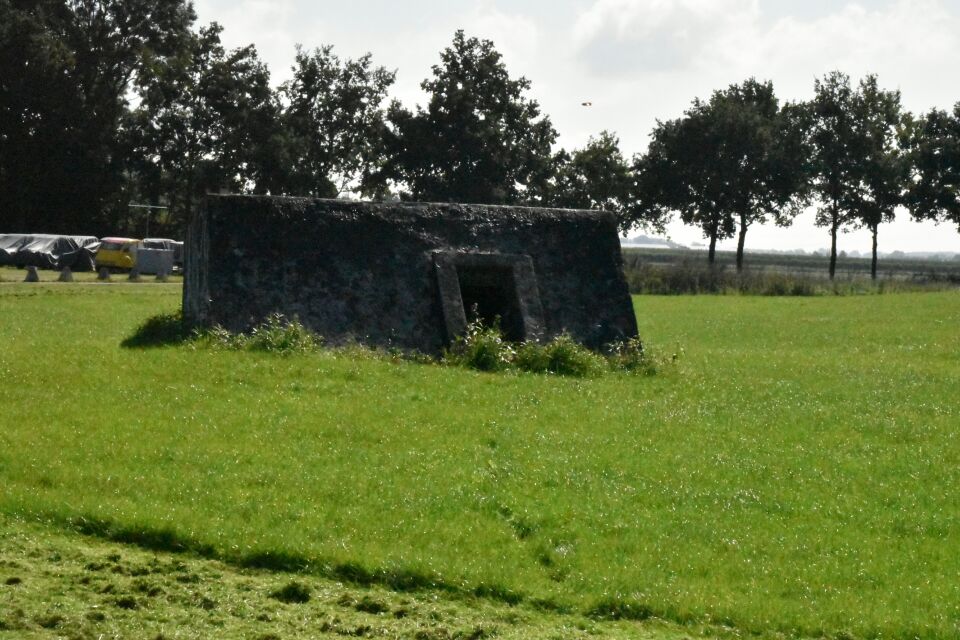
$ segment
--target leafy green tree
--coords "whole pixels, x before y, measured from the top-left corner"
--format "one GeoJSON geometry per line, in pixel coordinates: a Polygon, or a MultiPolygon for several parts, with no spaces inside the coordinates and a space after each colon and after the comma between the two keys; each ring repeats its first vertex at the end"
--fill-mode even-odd
{"type": "Polygon", "coordinates": [[[850,218],[853,224],[870,230],[872,237],[871,277],[875,280],[877,276],[878,252],[878,228],[881,223],[893,221],[896,208],[905,202],[909,166],[899,142],[906,119],[902,111],[899,91],[885,91],[878,87],[876,76],[871,75],[864,78],[853,98],[853,105],[858,142],[861,147],[861,170],[860,187],[850,202],[850,218]]]}
{"type": "Polygon", "coordinates": [[[491,41],[465,37],[464,31],[457,31],[451,45],[441,53],[441,64],[433,67],[433,76],[420,85],[431,96],[426,110],[419,107],[412,113],[394,101],[388,111],[389,132],[387,139],[389,158],[384,175],[403,184],[405,197],[417,200],[542,204],[554,167],[552,147],[557,135],[549,119],[541,114],[538,103],[524,96],[531,84],[526,78],[512,79],[491,41]]]}
{"type": "Polygon", "coordinates": [[[624,212],[629,204],[632,182],[630,168],[620,151],[618,137],[604,130],[597,138],[591,137],[586,146],[571,153],[560,151],[556,157],[557,166],[555,179],[545,202],[551,206],[568,208],[601,209],[620,214],[624,212]]]}
{"type": "Polygon", "coordinates": [[[960,102],[952,112],[934,109],[912,122],[904,131],[904,143],[908,150],[909,181],[905,202],[913,217],[918,220],[931,220],[939,222],[951,222],[960,228],[960,102]]]}
{"type": "Polygon", "coordinates": [[[810,172],[811,186],[819,201],[816,219],[817,226],[828,227],[831,235],[831,249],[829,267],[830,278],[834,279],[836,270],[838,232],[850,222],[850,208],[860,184],[861,174],[859,144],[857,140],[854,111],[854,91],[846,74],[835,71],[815,81],[815,97],[807,104],[805,117],[810,153],[810,172]]]}
{"type": "Polygon", "coordinates": [[[635,160],[636,183],[635,204],[627,220],[663,220],[675,209],[685,223],[700,227],[709,242],[708,260],[713,265],[717,241],[732,236],[738,229],[737,269],[742,270],[746,234],[750,226],[770,220],[783,225],[791,222],[805,198],[805,179],[802,136],[789,111],[781,109],[771,83],[749,80],[714,93],[708,102],[696,100],[681,119],[657,123],[647,153],[635,160]]]}
{"type": "Polygon", "coordinates": [[[876,277],[877,251],[877,232],[879,224],[893,219],[896,206],[902,203],[906,166],[897,147],[898,129],[902,120],[899,92],[884,91],[878,88],[876,76],[866,76],[854,90],[848,75],[835,71],[815,81],[815,97],[803,107],[810,162],[810,185],[820,203],[815,224],[829,229],[831,237],[829,272],[831,280],[835,277],[837,257],[837,235],[846,226],[858,226],[870,229],[873,237],[873,254],[872,275],[876,277]]]}
{"type": "Polygon", "coordinates": [[[7,0],[0,0],[0,213],[6,226],[19,231],[53,229],[62,222],[51,217],[46,203],[56,203],[60,198],[45,197],[42,188],[47,180],[55,180],[63,170],[63,156],[56,152],[61,148],[59,140],[67,130],[72,131],[75,126],[59,106],[75,101],[76,91],[64,72],[71,65],[69,49],[46,24],[45,7],[40,4],[25,7],[7,0]],[[44,147],[50,147],[51,153],[43,154],[44,147]]]}
{"type": "Polygon", "coordinates": [[[183,0],[0,0],[0,206],[20,229],[96,232],[110,230],[123,180],[124,159],[120,125],[127,108],[126,100],[131,82],[149,60],[160,61],[177,52],[194,18],[191,4],[183,0]]]}
{"type": "Polygon", "coordinates": [[[676,119],[663,122],[659,121],[651,134],[651,140],[645,153],[635,155],[632,160],[631,171],[632,181],[629,198],[629,204],[622,217],[621,226],[625,231],[634,228],[644,228],[663,233],[672,218],[675,208],[673,204],[695,194],[683,193],[682,186],[675,177],[675,167],[670,158],[672,150],[680,147],[676,140],[680,137],[681,119],[676,119]]]}
{"type": "Polygon", "coordinates": [[[286,180],[279,172],[284,161],[279,102],[270,85],[270,74],[252,45],[227,52],[220,41],[221,27],[214,23],[192,34],[179,56],[147,69],[138,82],[143,100],[128,120],[134,159],[131,167],[153,200],[160,196],[171,212],[177,228],[182,229],[199,200],[205,193],[220,191],[265,193],[286,180]]]}
{"type": "Polygon", "coordinates": [[[373,65],[369,54],[355,60],[342,60],[332,53],[332,47],[328,46],[309,52],[297,47],[293,78],[280,89],[287,105],[283,114],[283,126],[288,139],[291,171],[284,189],[288,193],[321,197],[335,197],[346,191],[354,191],[369,196],[383,195],[382,170],[385,159],[384,137],[386,125],[383,105],[389,88],[394,83],[395,73],[373,65]]]}

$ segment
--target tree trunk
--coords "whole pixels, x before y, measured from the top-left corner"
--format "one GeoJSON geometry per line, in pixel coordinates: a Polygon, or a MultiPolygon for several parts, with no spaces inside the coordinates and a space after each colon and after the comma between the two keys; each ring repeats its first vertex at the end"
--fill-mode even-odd
{"type": "Polygon", "coordinates": [[[745,239],[747,228],[746,217],[741,214],[740,219],[736,264],[737,272],[740,273],[743,271],[744,254],[745,239]]]}
{"type": "Polygon", "coordinates": [[[192,219],[192,215],[194,198],[193,192],[194,186],[194,176],[192,163],[190,163],[187,175],[186,190],[184,202],[185,206],[184,219],[180,221],[180,228],[179,232],[182,236],[192,219]]]}
{"type": "Polygon", "coordinates": [[[832,282],[835,277],[837,257],[837,236],[839,224],[839,217],[837,204],[835,202],[832,208],[831,231],[831,250],[829,268],[829,277],[832,282]]]}
{"type": "Polygon", "coordinates": [[[712,268],[715,264],[715,255],[716,251],[717,235],[715,231],[711,232],[710,239],[708,258],[708,263],[712,268]]]}
{"type": "Polygon", "coordinates": [[[876,281],[877,277],[878,251],[877,253],[878,243],[878,225],[872,225],[871,229],[872,231],[872,251],[871,274],[871,279],[876,281]]]}

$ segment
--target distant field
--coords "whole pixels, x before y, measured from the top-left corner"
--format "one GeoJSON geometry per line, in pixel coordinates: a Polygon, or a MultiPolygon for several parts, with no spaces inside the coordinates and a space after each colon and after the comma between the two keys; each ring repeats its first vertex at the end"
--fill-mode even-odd
{"type": "Polygon", "coordinates": [[[743,274],[736,273],[736,257],[734,252],[717,252],[716,266],[710,270],[705,251],[625,248],[623,252],[625,273],[631,292],[668,294],[689,293],[742,293],[768,295],[802,295],[851,294],[960,289],[960,260],[916,260],[881,258],[878,264],[878,280],[872,281],[870,276],[871,262],[869,258],[838,257],[836,278],[829,281],[829,258],[823,255],[746,254],[743,274]]]}
{"type": "Polygon", "coordinates": [[[158,548],[185,548],[241,565],[298,569],[337,579],[406,589],[424,587],[600,617],[657,618],[726,625],[731,632],[865,638],[957,638],[960,625],[960,292],[805,298],[647,296],[634,298],[642,334],[653,347],[684,350],[678,367],[652,378],[615,374],[587,380],[534,375],[490,375],[454,368],[320,354],[286,357],[244,352],[211,352],[180,346],[138,350],[118,346],[145,318],[177,308],[180,288],[150,284],[91,286],[2,284],[0,296],[0,512],[158,548]]]}
{"type": "MultiPolygon", "coordinates": [[[[828,277],[829,256],[761,253],[746,253],[745,266],[750,269],[778,271],[788,273],[828,277]]],[[[960,259],[948,260],[918,260],[888,257],[880,257],[878,261],[878,278],[921,278],[954,276],[960,280],[960,259]]],[[[707,262],[707,252],[689,250],[624,248],[625,263],[630,264],[640,261],[664,265],[673,265],[684,262],[707,262]]],[[[841,278],[870,277],[871,257],[851,257],[839,256],[837,266],[837,276],[841,278]]],[[[718,251],[716,255],[717,265],[726,268],[736,268],[736,252],[718,251]]]]}

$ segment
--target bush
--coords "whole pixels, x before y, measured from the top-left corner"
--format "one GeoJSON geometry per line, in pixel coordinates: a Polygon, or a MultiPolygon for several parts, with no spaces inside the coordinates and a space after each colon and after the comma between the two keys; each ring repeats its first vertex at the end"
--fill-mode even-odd
{"type": "Polygon", "coordinates": [[[290,320],[280,313],[273,313],[265,321],[253,328],[249,334],[235,334],[218,325],[210,329],[195,331],[193,338],[196,343],[202,346],[225,349],[271,352],[283,355],[314,352],[322,346],[322,338],[313,333],[300,323],[296,317],[290,320]]]}
{"type": "Polygon", "coordinates": [[[510,367],[516,356],[516,352],[513,346],[504,339],[499,327],[496,323],[491,327],[485,327],[479,319],[469,323],[465,335],[456,339],[451,347],[444,354],[442,361],[483,371],[500,371],[510,367]]]}
{"type": "Polygon", "coordinates": [[[656,372],[656,368],[652,360],[648,355],[642,342],[638,336],[625,341],[611,345],[608,358],[611,368],[622,371],[652,374],[656,372]]]}
{"type": "Polygon", "coordinates": [[[269,315],[266,321],[254,327],[246,341],[246,348],[250,350],[275,352],[284,354],[309,352],[317,350],[322,344],[322,340],[302,325],[295,316],[291,321],[278,313],[269,315]]]}
{"type": "MultiPolygon", "coordinates": [[[[452,347],[444,354],[443,362],[483,371],[500,371],[511,370],[579,377],[598,376],[608,370],[654,374],[658,367],[653,359],[649,358],[640,339],[636,338],[613,345],[606,357],[594,352],[575,341],[569,334],[564,333],[545,343],[530,341],[514,345],[504,338],[497,325],[486,327],[479,320],[469,324],[465,335],[455,341],[452,347]]],[[[674,354],[671,361],[675,361],[679,354],[674,354]]]]}
{"type": "Polygon", "coordinates": [[[515,362],[517,368],[523,371],[584,377],[601,373],[606,368],[603,358],[578,343],[565,333],[547,343],[543,344],[532,342],[523,343],[517,351],[515,362]]]}

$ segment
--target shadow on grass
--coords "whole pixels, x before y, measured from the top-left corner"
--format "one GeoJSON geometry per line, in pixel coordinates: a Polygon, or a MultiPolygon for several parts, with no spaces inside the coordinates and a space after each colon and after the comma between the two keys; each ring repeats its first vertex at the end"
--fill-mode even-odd
{"type": "Polygon", "coordinates": [[[191,339],[191,332],[185,328],[180,311],[175,313],[157,315],[148,319],[137,328],[134,333],[123,340],[120,345],[125,348],[147,348],[169,346],[181,344],[191,339]]]}
{"type": "MultiPolygon", "coordinates": [[[[331,562],[321,558],[283,551],[264,551],[248,553],[219,552],[214,546],[180,534],[170,527],[158,527],[146,524],[122,524],[93,516],[68,516],[46,513],[32,513],[32,519],[84,535],[119,543],[130,544],[150,551],[186,554],[222,562],[237,567],[316,576],[362,587],[381,586],[398,592],[441,591],[453,597],[487,599],[513,606],[525,604],[536,610],[564,615],[579,614],[598,621],[643,621],[654,618],[684,625],[702,625],[727,627],[758,635],[771,629],[754,629],[729,619],[699,618],[691,613],[677,610],[670,606],[655,607],[631,598],[613,597],[602,598],[582,610],[550,598],[536,598],[498,584],[481,583],[470,586],[447,581],[436,574],[429,574],[409,569],[368,568],[356,562],[331,562]]],[[[792,629],[793,634],[810,635],[802,630],[792,629]]]]}
{"type": "MultiPolygon", "coordinates": [[[[42,521],[85,535],[114,542],[129,544],[154,552],[185,553],[243,568],[253,568],[288,573],[307,574],[364,587],[383,586],[399,592],[427,590],[442,591],[456,596],[479,597],[515,605],[528,599],[522,594],[499,585],[482,584],[472,589],[448,582],[437,576],[410,569],[394,568],[368,568],[356,562],[332,562],[319,558],[283,551],[256,551],[249,553],[222,553],[213,546],[179,534],[174,529],[143,524],[122,524],[92,516],[65,517],[58,515],[38,517],[42,521]]],[[[540,609],[565,610],[562,605],[544,600],[530,601],[540,609]]]]}

